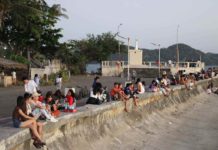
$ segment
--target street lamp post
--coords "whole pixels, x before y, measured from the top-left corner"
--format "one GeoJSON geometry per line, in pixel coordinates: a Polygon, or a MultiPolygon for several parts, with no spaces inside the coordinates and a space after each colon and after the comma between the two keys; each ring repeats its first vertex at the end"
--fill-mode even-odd
{"type": "Polygon", "coordinates": [[[160,44],[152,43],[151,42],[152,45],[157,46],[158,46],[159,54],[158,62],[159,60],[158,65],[158,76],[160,79],[160,62],[161,64],[160,59],[160,44]]]}
{"type": "Polygon", "coordinates": [[[130,67],[129,69],[130,65],[129,59],[130,60],[129,52],[130,38],[128,36],[128,60],[127,73],[127,80],[130,81],[130,67]]]}
{"type": "Polygon", "coordinates": [[[179,24],[177,27],[177,49],[176,47],[177,53],[177,62],[178,72],[179,70],[179,60],[180,62],[179,57],[179,51],[178,40],[179,28],[179,24]]]}
{"type": "MultiPolygon", "coordinates": [[[[127,48],[128,52],[128,56],[127,60],[128,58],[127,62],[128,60],[127,65],[127,79],[129,82],[130,78],[130,66],[129,59],[130,55],[129,57],[130,42],[130,38],[128,37],[124,37],[120,35],[119,36],[119,32],[115,35],[122,39],[124,39],[128,41],[128,47],[127,48]]],[[[119,27],[123,24],[121,24],[118,26],[119,27]]],[[[119,29],[120,28],[118,28],[118,29],[119,29]]]]}
{"type": "MultiPolygon", "coordinates": [[[[118,52],[119,62],[120,60],[120,43],[119,36],[118,37],[118,52]]],[[[123,24],[121,22],[118,26],[117,30],[117,34],[118,36],[120,32],[119,30],[120,28],[123,24]]]]}

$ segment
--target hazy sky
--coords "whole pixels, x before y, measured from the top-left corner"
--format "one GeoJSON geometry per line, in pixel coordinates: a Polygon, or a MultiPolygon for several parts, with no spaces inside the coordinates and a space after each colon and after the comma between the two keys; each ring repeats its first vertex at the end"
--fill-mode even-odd
{"type": "Polygon", "coordinates": [[[218,0],[45,0],[50,4],[61,4],[62,7],[67,9],[66,13],[69,17],[69,19],[61,19],[57,26],[63,28],[64,37],[62,41],[73,39],[82,39],[89,33],[98,34],[110,31],[114,33],[117,32],[119,23],[123,24],[120,28],[120,35],[131,38],[131,43],[133,46],[137,38],[139,41],[139,47],[148,48],[156,48],[149,43],[160,43],[162,47],[167,47],[176,43],[176,33],[178,23],[179,25],[179,43],[185,43],[197,49],[203,50],[205,52],[213,52],[218,53],[218,0]]]}

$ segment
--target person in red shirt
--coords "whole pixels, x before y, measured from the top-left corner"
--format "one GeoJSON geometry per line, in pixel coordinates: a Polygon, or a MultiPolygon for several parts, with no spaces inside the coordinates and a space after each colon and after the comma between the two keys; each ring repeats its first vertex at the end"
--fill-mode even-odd
{"type": "Polygon", "coordinates": [[[115,81],[114,86],[111,90],[110,95],[111,95],[111,99],[115,101],[118,100],[119,100],[120,96],[119,94],[120,90],[120,89],[117,82],[116,83],[115,81]]]}
{"type": "Polygon", "coordinates": [[[67,94],[66,96],[65,103],[65,110],[63,111],[68,112],[76,112],[77,111],[76,108],[76,103],[75,94],[72,89],[70,89],[67,94]]]}
{"type": "Polygon", "coordinates": [[[43,96],[41,91],[39,90],[36,92],[41,95],[38,97],[38,100],[41,102],[45,101],[44,100],[44,96],[43,96]]]}

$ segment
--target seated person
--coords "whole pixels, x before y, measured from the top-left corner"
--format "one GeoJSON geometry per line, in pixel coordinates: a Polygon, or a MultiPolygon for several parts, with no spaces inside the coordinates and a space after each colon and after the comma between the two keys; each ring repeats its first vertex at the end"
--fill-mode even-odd
{"type": "Polygon", "coordinates": [[[17,104],[13,112],[12,117],[13,124],[15,128],[29,128],[31,132],[31,133],[34,137],[34,141],[33,144],[36,148],[40,148],[44,146],[45,144],[46,143],[42,142],[42,137],[40,135],[36,121],[34,117],[31,117],[25,114],[24,110],[23,109],[27,106],[25,106],[26,104],[23,97],[21,96],[20,95],[17,99],[17,104]]]}
{"type": "Polygon", "coordinates": [[[35,92],[35,93],[32,94],[32,100],[30,102],[31,107],[27,107],[31,109],[31,111],[30,109],[32,115],[37,119],[42,115],[43,116],[47,119],[52,122],[57,122],[58,120],[54,118],[51,114],[50,112],[49,114],[49,110],[47,110],[46,106],[41,102],[38,100],[38,97],[41,95],[39,94],[35,92]]]}
{"type": "Polygon", "coordinates": [[[138,78],[136,82],[137,88],[135,92],[138,94],[143,94],[145,92],[145,88],[142,83],[140,78],[138,78]]]}
{"type": "Polygon", "coordinates": [[[55,101],[59,110],[61,110],[65,108],[64,105],[65,97],[61,92],[61,90],[56,90],[53,96],[53,98],[55,101]]]}
{"type": "Polygon", "coordinates": [[[155,81],[157,80],[152,80],[152,82],[149,87],[149,91],[154,92],[158,92],[159,91],[159,87],[157,82],[155,81]]]}
{"type": "Polygon", "coordinates": [[[48,91],[46,94],[45,101],[46,109],[47,109],[49,113],[51,113],[52,116],[57,117],[60,115],[60,111],[58,109],[58,103],[57,99],[56,101],[51,97],[53,96],[52,91],[48,91]]]}
{"type": "Polygon", "coordinates": [[[103,89],[101,83],[97,82],[94,87],[91,91],[90,93],[90,97],[88,99],[86,103],[89,104],[96,104],[98,105],[103,103],[104,101],[103,89]]]}
{"type": "Polygon", "coordinates": [[[41,102],[45,101],[44,100],[44,98],[41,91],[39,90],[36,92],[41,95],[39,96],[38,100],[41,102]]]}
{"type": "Polygon", "coordinates": [[[71,88],[67,93],[65,100],[65,110],[63,111],[68,112],[76,112],[77,111],[76,106],[76,101],[75,94],[71,88]]]}
{"type": "Polygon", "coordinates": [[[133,98],[134,104],[136,106],[138,106],[138,99],[136,95],[135,96],[136,93],[135,92],[133,83],[128,83],[130,84],[127,84],[124,90],[124,92],[128,97],[129,98],[133,98]]]}
{"type": "Polygon", "coordinates": [[[115,101],[115,100],[119,100],[120,98],[119,92],[120,92],[119,84],[116,82],[114,83],[114,87],[112,88],[110,93],[111,99],[115,101]]]}

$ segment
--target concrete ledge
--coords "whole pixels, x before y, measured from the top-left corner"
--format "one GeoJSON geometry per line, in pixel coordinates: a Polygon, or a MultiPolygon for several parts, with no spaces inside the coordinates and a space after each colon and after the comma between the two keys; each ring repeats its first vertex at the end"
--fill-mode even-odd
{"type": "MultiPolygon", "coordinates": [[[[174,91],[168,98],[159,93],[146,93],[140,96],[139,108],[135,108],[131,99],[128,103],[128,105],[130,112],[128,113],[124,112],[124,103],[120,101],[107,103],[100,105],[89,105],[83,106],[78,108],[78,112],[73,114],[69,114],[63,113],[61,117],[57,119],[60,121],[57,123],[52,123],[48,122],[44,128],[44,138],[47,144],[47,149],[53,149],[51,150],[60,149],[70,150],[73,149],[89,149],[96,140],[101,139],[107,135],[112,136],[118,132],[124,132],[128,127],[133,125],[143,120],[145,116],[156,110],[161,110],[171,105],[176,105],[180,103],[185,102],[195,96],[206,90],[206,87],[209,80],[203,80],[198,82],[196,87],[191,90],[186,90],[184,86],[177,86],[173,87],[174,91]]],[[[31,142],[30,138],[29,129],[18,129],[12,128],[12,124],[10,122],[9,124],[0,128],[0,150],[27,150],[34,149],[31,142]]],[[[214,78],[214,84],[218,86],[218,78],[214,78]]]]}

